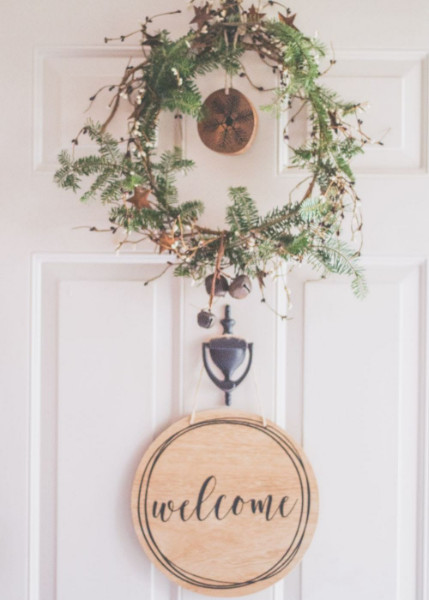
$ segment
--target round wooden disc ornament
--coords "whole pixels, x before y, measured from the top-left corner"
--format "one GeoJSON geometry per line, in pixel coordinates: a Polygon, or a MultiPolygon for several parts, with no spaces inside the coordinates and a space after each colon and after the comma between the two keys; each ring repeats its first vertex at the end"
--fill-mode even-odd
{"type": "Polygon", "coordinates": [[[238,90],[230,88],[226,94],[225,89],[220,89],[212,93],[205,101],[203,105],[203,112],[204,118],[198,122],[198,131],[201,139],[208,148],[217,152],[230,155],[237,155],[245,152],[252,144],[256,134],[258,119],[256,110],[250,101],[238,90]]]}
{"type": "Polygon", "coordinates": [[[310,543],[316,526],[318,511],[317,484],[311,467],[301,448],[280,428],[270,421],[263,423],[260,416],[238,411],[217,410],[198,413],[195,421],[191,425],[189,416],[178,421],[163,432],[151,445],[143,457],[135,475],[132,492],[132,516],[137,535],[150,560],[173,581],[188,589],[212,596],[239,596],[258,591],[275,583],[297,565],[310,543]]]}

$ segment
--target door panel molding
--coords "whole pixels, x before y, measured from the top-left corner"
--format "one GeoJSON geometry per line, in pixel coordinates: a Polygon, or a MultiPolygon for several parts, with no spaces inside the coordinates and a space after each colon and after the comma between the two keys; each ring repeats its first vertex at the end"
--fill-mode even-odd
{"type": "MultiPolygon", "coordinates": [[[[352,298],[346,282],[340,282],[335,278],[319,281],[305,268],[296,269],[287,276],[295,305],[291,320],[283,321],[273,315],[269,321],[274,330],[274,344],[262,363],[267,376],[266,365],[272,362],[273,403],[267,411],[299,441],[303,442],[323,482],[329,481],[332,463],[325,474],[323,465],[332,449],[323,437],[324,413],[335,415],[336,428],[345,430],[350,415],[342,422],[341,402],[321,409],[314,394],[315,358],[319,352],[317,344],[327,319],[335,334],[342,336],[341,318],[349,319],[354,310],[360,323],[365,323],[360,312],[379,310],[378,303],[390,298],[394,308],[387,307],[382,338],[388,333],[390,325],[397,333],[387,363],[391,369],[395,355],[399,361],[398,396],[390,422],[386,444],[397,439],[399,451],[386,481],[391,486],[391,477],[397,477],[396,495],[392,501],[396,523],[395,597],[399,600],[427,600],[428,486],[428,419],[426,355],[427,333],[427,259],[423,257],[365,257],[372,299],[363,304],[352,298]],[[399,481],[407,481],[408,496],[398,487],[399,481]],[[313,318],[322,311],[325,319],[313,318]]],[[[29,588],[28,600],[69,600],[58,580],[58,559],[64,561],[64,537],[59,540],[56,520],[58,493],[62,499],[65,492],[58,488],[57,460],[69,460],[68,423],[76,417],[61,388],[60,360],[46,361],[46,353],[51,358],[58,355],[60,341],[58,326],[73,319],[74,302],[66,300],[68,313],[61,318],[60,294],[77,294],[81,306],[86,297],[100,298],[100,285],[125,285],[138,294],[145,275],[160,271],[169,256],[148,254],[47,254],[34,254],[32,262],[31,335],[30,450],[29,588]],[[86,286],[94,286],[90,294],[86,286]]],[[[155,283],[150,293],[153,334],[149,345],[155,362],[149,386],[152,390],[146,436],[155,435],[164,425],[190,410],[185,394],[196,369],[185,351],[191,338],[187,330],[190,303],[195,297],[180,281],[167,277],[155,283]],[[171,398],[165,402],[158,401],[160,397],[171,398]]],[[[322,523],[306,559],[290,576],[263,594],[261,598],[275,600],[290,598],[312,600],[326,592],[332,600],[342,600],[344,591],[328,578],[320,578],[318,572],[326,557],[339,560],[326,537],[327,530],[323,527],[323,492],[322,488],[322,523]],[[323,580],[329,589],[322,590],[313,583],[323,580]]],[[[187,600],[187,593],[164,580],[155,570],[148,566],[144,588],[152,600],[174,597],[178,600],[187,600]]],[[[279,310],[284,304],[284,293],[280,280],[274,291],[274,304],[279,310]]],[[[372,417],[378,428],[383,411],[381,403],[372,417]]],[[[144,572],[144,559],[136,548],[134,558],[144,572]]],[[[372,600],[385,599],[375,589],[372,600]]],[[[388,455],[381,453],[381,458],[388,469],[388,455]]],[[[70,483],[62,479],[60,484],[65,490],[70,483]]],[[[391,548],[391,539],[384,541],[386,548],[391,548]]],[[[342,548],[343,555],[351,548],[342,548]]]]}

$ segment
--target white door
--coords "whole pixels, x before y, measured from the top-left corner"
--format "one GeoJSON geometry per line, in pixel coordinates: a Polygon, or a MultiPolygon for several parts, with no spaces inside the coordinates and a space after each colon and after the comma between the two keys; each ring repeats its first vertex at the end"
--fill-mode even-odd
{"type": "MultiPolygon", "coordinates": [[[[191,600],[196,595],[173,586],[149,564],[133,532],[129,507],[132,476],[145,447],[167,424],[190,411],[200,367],[201,343],[208,335],[196,326],[195,315],[205,303],[205,292],[167,276],[145,287],[142,282],[159,272],[165,257],[127,250],[116,256],[110,235],[94,234],[79,226],[105,224],[105,210],[96,204],[85,206],[52,184],[56,153],[68,145],[82,121],[89,97],[100,83],[116,81],[134,48],[123,44],[103,45],[103,37],[130,32],[145,15],[183,7],[183,15],[166,18],[162,25],[179,35],[193,16],[184,0],[67,2],[18,0],[3,5],[1,29],[2,202],[0,252],[1,376],[0,597],[5,600],[191,600]]],[[[293,295],[292,319],[285,324],[259,302],[257,291],[244,302],[231,301],[237,332],[255,344],[255,373],[267,414],[303,444],[317,475],[320,488],[320,520],[315,539],[301,566],[279,584],[253,596],[265,600],[428,600],[428,419],[426,395],[427,274],[429,208],[427,59],[429,51],[429,5],[423,0],[310,1],[296,4],[298,27],[334,45],[337,62],[326,82],[352,100],[369,100],[370,106],[364,127],[376,137],[385,134],[383,147],[372,147],[356,166],[365,222],[364,258],[371,294],[362,303],[352,297],[348,282],[332,278],[318,282],[307,270],[294,270],[288,281],[293,295]]],[[[205,200],[207,222],[220,223],[229,185],[247,185],[262,208],[269,208],[300,179],[287,169],[287,159],[277,144],[279,125],[263,114],[257,139],[249,153],[231,158],[215,155],[201,145],[192,122],[185,123],[186,152],[197,160],[198,169],[180,184],[205,200]]],[[[258,410],[251,377],[232,396],[236,408],[258,410]]],[[[200,408],[222,405],[222,396],[204,377],[200,392],[200,408]]],[[[204,94],[224,85],[222,75],[202,82],[204,94]]],[[[281,291],[271,287],[270,305],[282,302],[281,291]]],[[[261,105],[260,99],[240,80],[241,90],[261,105]]]]}

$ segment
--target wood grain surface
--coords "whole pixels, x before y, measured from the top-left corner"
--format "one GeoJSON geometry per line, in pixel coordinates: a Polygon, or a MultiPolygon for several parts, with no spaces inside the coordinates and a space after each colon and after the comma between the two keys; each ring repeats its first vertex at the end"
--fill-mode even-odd
{"type": "Polygon", "coordinates": [[[251,145],[256,135],[258,120],[257,113],[251,102],[239,91],[231,88],[227,94],[223,88],[212,93],[205,101],[203,105],[203,119],[198,122],[198,131],[201,139],[208,148],[220,153],[232,155],[243,154],[251,145]]]}
{"type": "Polygon", "coordinates": [[[210,596],[239,596],[265,588],[282,578],[300,561],[312,538],[316,526],[318,511],[317,485],[310,465],[303,452],[283,430],[270,421],[264,426],[260,416],[228,409],[200,412],[191,426],[189,417],[180,420],[164,431],[152,444],[144,455],[137,470],[132,489],[132,516],[138,538],[150,559],[172,580],[184,587],[210,596]]]}

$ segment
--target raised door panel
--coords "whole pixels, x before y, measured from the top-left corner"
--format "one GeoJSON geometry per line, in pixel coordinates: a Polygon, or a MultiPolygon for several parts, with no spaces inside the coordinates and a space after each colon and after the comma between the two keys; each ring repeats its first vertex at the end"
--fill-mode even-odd
{"type": "Polygon", "coordinates": [[[292,341],[295,327],[302,327],[301,357],[296,363],[303,380],[291,385],[290,390],[302,393],[301,414],[295,408],[292,418],[296,429],[301,428],[305,447],[312,460],[319,480],[321,516],[314,542],[302,565],[302,599],[309,600],[323,598],[356,600],[363,597],[369,600],[406,600],[422,598],[424,586],[422,571],[425,559],[422,543],[423,535],[420,520],[425,507],[423,489],[426,465],[419,456],[425,446],[424,416],[426,412],[424,389],[424,327],[426,309],[425,263],[409,260],[386,261],[374,259],[368,266],[370,293],[365,302],[357,302],[344,284],[333,280],[322,282],[301,280],[301,301],[297,310],[301,315],[297,324],[290,327],[292,341]]]}

